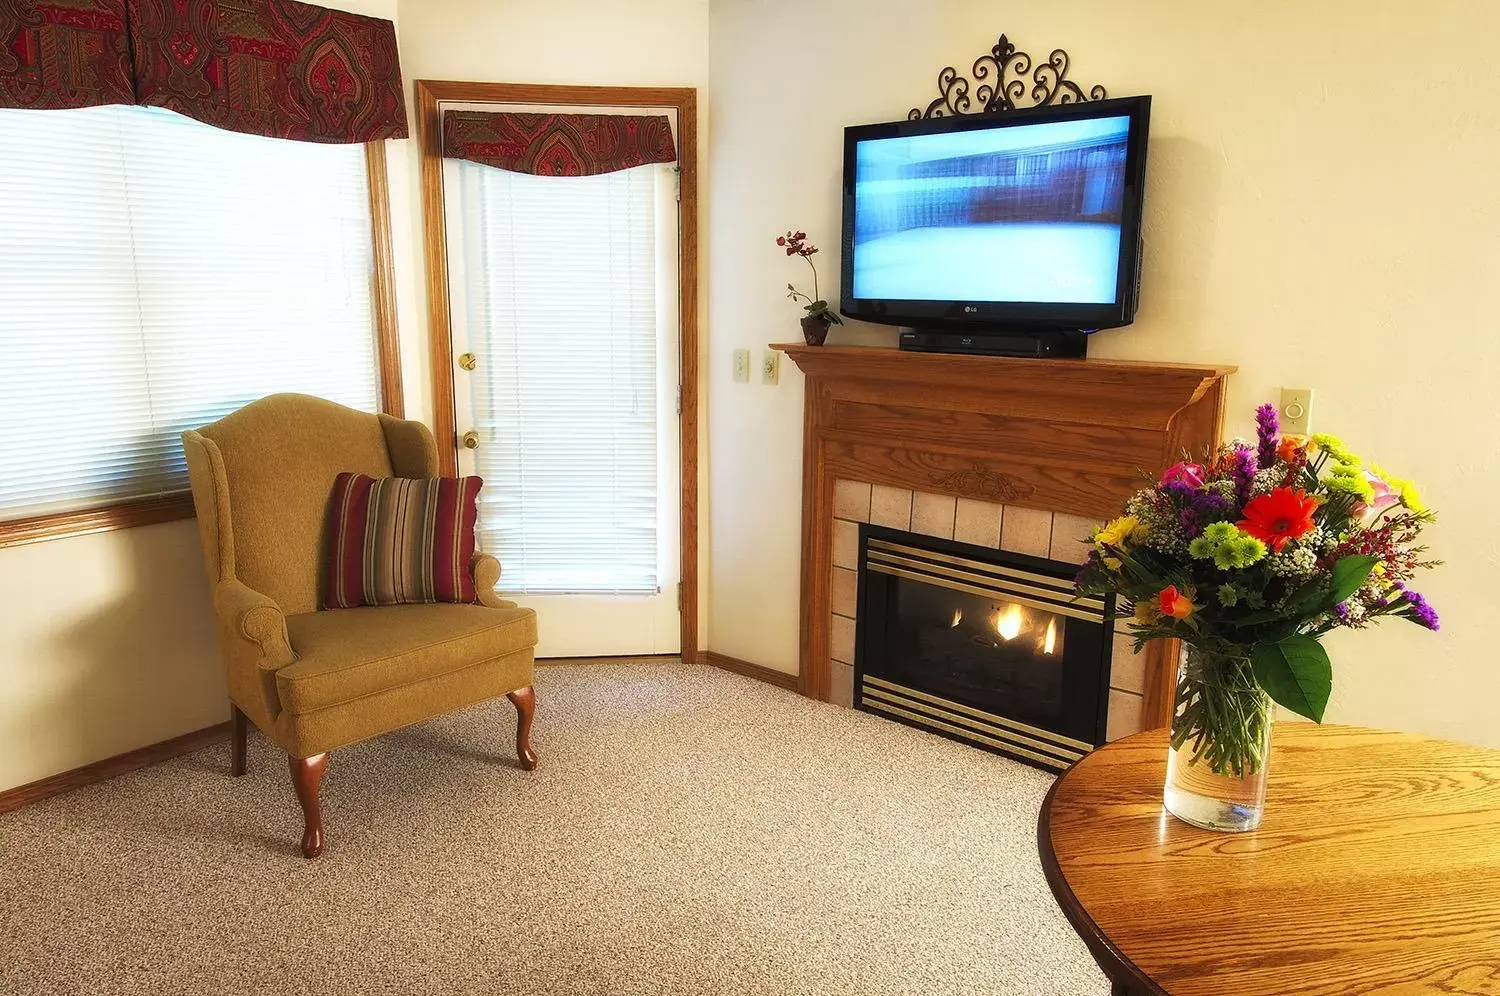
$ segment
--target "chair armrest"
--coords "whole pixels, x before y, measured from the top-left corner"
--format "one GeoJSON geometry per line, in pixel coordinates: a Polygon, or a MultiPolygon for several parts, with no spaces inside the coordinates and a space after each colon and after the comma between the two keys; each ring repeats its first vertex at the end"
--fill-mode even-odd
{"type": "Polygon", "coordinates": [[[214,593],[214,605],[221,622],[229,632],[254,645],[257,651],[257,664],[261,669],[276,670],[298,659],[291,647],[284,614],[277,604],[267,596],[255,591],[236,579],[232,578],[217,583],[214,593]]]}
{"type": "Polygon", "coordinates": [[[516,603],[501,598],[495,591],[501,572],[501,566],[496,558],[483,552],[476,552],[472,557],[470,566],[478,600],[481,605],[494,608],[516,608],[516,603]]]}

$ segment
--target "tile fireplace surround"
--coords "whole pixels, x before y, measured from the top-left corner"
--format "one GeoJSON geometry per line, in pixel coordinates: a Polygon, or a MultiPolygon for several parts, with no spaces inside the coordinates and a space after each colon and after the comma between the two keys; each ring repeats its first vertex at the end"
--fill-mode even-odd
{"type": "MultiPolygon", "coordinates": [[[[1062,561],[1080,562],[1086,549],[1079,542],[1094,524],[1112,516],[1141,484],[1141,472],[1159,472],[1186,451],[1198,453],[1220,441],[1225,379],[1235,368],[1091,360],[1043,360],[899,352],[888,348],[779,344],[805,373],[800,669],[797,686],[804,695],[849,706],[852,692],[859,522],[1062,561]]],[[[1136,656],[1122,634],[1113,645],[1108,738],[1168,723],[1176,646],[1160,641],[1136,656]]]]}

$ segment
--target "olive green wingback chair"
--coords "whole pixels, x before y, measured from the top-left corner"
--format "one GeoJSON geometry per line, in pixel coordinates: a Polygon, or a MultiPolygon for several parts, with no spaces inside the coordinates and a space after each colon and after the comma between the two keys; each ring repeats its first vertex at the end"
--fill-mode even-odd
{"type": "Polygon", "coordinates": [[[331,750],[500,695],[508,695],[518,710],[517,750],[523,769],[536,766],[529,743],[536,615],[494,594],[501,567],[493,557],[477,552],[471,563],[479,604],[420,604],[319,611],[327,509],[336,474],[346,471],[378,476],[431,477],[439,475],[434,437],[422,423],[360,412],[304,394],[270,395],[183,437],[199,531],[214,604],[232,708],[234,775],[245,773],[246,718],[288,754],[294,786],[304,813],[303,853],[309,858],[321,853],[323,838],[318,789],[331,750]]]}

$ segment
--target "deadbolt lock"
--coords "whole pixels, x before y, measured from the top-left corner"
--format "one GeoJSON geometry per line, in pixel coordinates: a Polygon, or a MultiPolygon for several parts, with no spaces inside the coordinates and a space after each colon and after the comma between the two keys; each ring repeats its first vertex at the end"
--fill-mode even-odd
{"type": "Polygon", "coordinates": [[[476,368],[477,362],[477,358],[475,354],[471,352],[464,352],[458,359],[459,366],[466,371],[472,371],[476,368]]]}

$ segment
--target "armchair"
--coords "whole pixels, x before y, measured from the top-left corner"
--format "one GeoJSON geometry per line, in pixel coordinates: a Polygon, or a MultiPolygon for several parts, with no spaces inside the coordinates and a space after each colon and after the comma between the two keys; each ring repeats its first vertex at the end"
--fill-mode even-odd
{"type": "Polygon", "coordinates": [[[303,854],[315,858],[324,847],[319,788],[331,751],[504,693],[518,710],[516,745],[521,767],[531,771],[537,762],[529,743],[534,704],[532,683],[536,615],[495,594],[501,567],[493,557],[477,552],[471,563],[479,604],[418,604],[318,611],[328,501],[336,474],[345,470],[377,476],[438,477],[436,449],[432,435],[421,423],[365,413],[309,396],[281,393],[256,401],[210,425],[182,434],[231,699],[233,775],[245,774],[248,723],[288,753],[291,776],[304,815],[303,854]]]}

